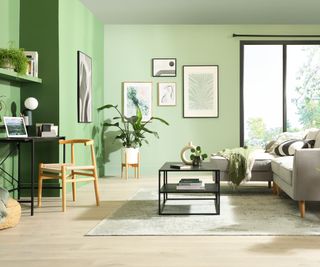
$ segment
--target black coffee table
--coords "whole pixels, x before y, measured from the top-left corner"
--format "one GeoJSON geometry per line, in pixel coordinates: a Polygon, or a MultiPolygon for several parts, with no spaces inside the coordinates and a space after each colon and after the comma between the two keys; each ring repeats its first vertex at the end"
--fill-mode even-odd
{"type": "Polygon", "coordinates": [[[204,162],[201,166],[197,167],[192,166],[190,169],[177,169],[169,167],[173,164],[182,164],[179,162],[167,162],[159,169],[158,178],[158,210],[159,215],[220,215],[220,171],[214,168],[210,162],[204,162]],[[179,173],[202,172],[212,172],[212,182],[206,183],[204,189],[176,189],[177,183],[170,183],[168,175],[171,172],[179,173]],[[199,213],[171,212],[163,212],[166,205],[166,203],[171,200],[213,200],[215,208],[214,212],[199,213]],[[169,197],[169,194],[183,194],[191,197],[169,197]],[[204,197],[207,195],[213,195],[213,197],[204,197]],[[199,196],[205,194],[205,195],[201,197],[199,196]]]}

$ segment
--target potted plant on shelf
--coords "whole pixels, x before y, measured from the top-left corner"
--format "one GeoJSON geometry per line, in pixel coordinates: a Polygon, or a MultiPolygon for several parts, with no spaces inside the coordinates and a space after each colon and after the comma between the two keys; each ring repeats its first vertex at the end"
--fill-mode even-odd
{"type": "Polygon", "coordinates": [[[202,155],[201,147],[199,146],[195,147],[197,148],[192,148],[191,151],[190,159],[192,160],[192,165],[195,166],[200,166],[203,160],[207,158],[208,157],[206,153],[203,153],[202,155]]]}
{"type": "Polygon", "coordinates": [[[22,48],[14,48],[12,43],[11,43],[9,48],[0,48],[0,68],[8,69],[13,70],[20,74],[26,74],[27,69],[28,65],[28,60],[24,53],[22,48]]]}
{"type": "Polygon", "coordinates": [[[133,164],[137,163],[138,159],[139,147],[141,147],[144,142],[148,144],[145,134],[153,134],[156,138],[160,138],[159,137],[158,133],[147,128],[153,120],[157,120],[167,125],[170,124],[166,121],[158,117],[151,117],[148,121],[142,122],[142,114],[141,110],[137,104],[136,109],[136,115],[131,117],[127,117],[122,114],[117,105],[108,104],[98,108],[98,111],[111,108],[116,110],[119,116],[113,117],[114,123],[104,122],[103,126],[111,127],[115,127],[120,130],[120,134],[115,137],[116,139],[121,140],[123,146],[122,157],[122,162],[124,162],[124,158],[125,152],[127,156],[127,160],[129,164],[133,164]]]}

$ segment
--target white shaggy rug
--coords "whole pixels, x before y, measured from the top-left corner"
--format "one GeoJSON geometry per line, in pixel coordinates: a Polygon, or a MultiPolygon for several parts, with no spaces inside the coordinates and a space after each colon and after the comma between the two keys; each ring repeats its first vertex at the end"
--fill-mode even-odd
{"type": "MultiPolygon", "coordinates": [[[[320,203],[307,203],[306,208],[306,215],[304,219],[300,218],[298,203],[285,196],[278,196],[272,195],[270,190],[265,190],[261,192],[240,192],[231,192],[227,190],[221,194],[221,200],[220,215],[208,216],[209,215],[169,216],[162,216],[158,215],[158,209],[157,192],[144,189],[140,189],[132,199],[128,201],[118,209],[111,215],[103,220],[95,227],[87,233],[87,236],[142,235],[320,235],[320,203]]],[[[191,201],[171,201],[167,210],[178,211],[207,211],[213,207],[212,201],[191,201]]]]}

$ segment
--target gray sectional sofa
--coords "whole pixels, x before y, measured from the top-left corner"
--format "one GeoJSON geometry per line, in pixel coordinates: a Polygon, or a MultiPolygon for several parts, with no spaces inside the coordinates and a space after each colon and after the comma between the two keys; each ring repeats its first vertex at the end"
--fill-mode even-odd
{"type": "MultiPolygon", "coordinates": [[[[270,185],[273,180],[274,191],[279,194],[281,190],[283,191],[294,200],[298,201],[301,218],[303,218],[305,214],[305,201],[320,201],[320,130],[313,129],[305,134],[303,138],[315,140],[314,148],[306,148],[294,149],[294,156],[277,156],[273,154],[272,147],[269,152],[258,154],[255,158],[250,181],[266,181],[270,185]]],[[[218,169],[221,171],[221,181],[228,181],[228,160],[222,157],[213,155],[210,160],[214,165],[218,169]]],[[[286,138],[280,136],[273,146],[273,149],[286,138]]]]}

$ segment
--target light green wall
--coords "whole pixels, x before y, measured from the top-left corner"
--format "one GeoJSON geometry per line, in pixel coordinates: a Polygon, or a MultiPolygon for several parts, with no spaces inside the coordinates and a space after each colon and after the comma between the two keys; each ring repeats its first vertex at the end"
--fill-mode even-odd
{"type": "MultiPolygon", "coordinates": [[[[70,138],[94,138],[96,142],[96,152],[99,163],[101,156],[101,151],[100,124],[96,109],[103,104],[103,85],[104,81],[103,77],[104,65],[103,61],[104,45],[104,31],[103,24],[95,18],[95,16],[77,0],[59,0],[59,75],[60,79],[59,88],[59,105],[60,133],[70,138]],[[92,82],[92,109],[93,119],[92,123],[78,123],[77,112],[77,53],[78,49],[92,58],[92,69],[93,73],[92,82]]],[[[83,155],[79,152],[79,161],[84,160],[83,155]]]]}
{"type": "MultiPolygon", "coordinates": [[[[153,81],[153,115],[161,117],[169,121],[171,126],[167,127],[155,122],[152,126],[154,130],[159,131],[160,136],[159,140],[150,136],[150,145],[144,145],[141,152],[142,170],[143,175],[155,175],[163,162],[180,160],[179,151],[189,141],[193,141],[194,144],[201,145],[204,151],[210,154],[224,148],[229,148],[239,146],[240,120],[239,101],[240,97],[239,86],[240,59],[239,38],[232,38],[232,33],[265,34],[318,34],[320,30],[320,25],[308,26],[287,26],[283,25],[275,26],[263,25],[259,26],[225,25],[105,25],[105,103],[109,103],[122,105],[122,89],[121,82],[126,81],[153,81]],[[199,65],[210,64],[219,65],[219,118],[184,119],[182,112],[182,65],[199,65]],[[177,78],[153,78],[151,74],[151,59],[158,57],[172,57],[177,58],[177,78]],[[173,81],[177,83],[177,107],[157,107],[157,82],[173,81]]],[[[120,175],[120,154],[112,138],[107,138],[106,143],[106,161],[105,170],[107,175],[120,175]]],[[[104,113],[106,118],[111,118],[114,114],[109,111],[104,113]]]]}
{"type": "MultiPolygon", "coordinates": [[[[0,48],[7,48],[9,44],[8,41],[13,41],[15,46],[15,47],[19,47],[19,22],[20,0],[0,0],[0,48]]],[[[7,81],[0,79],[0,96],[6,96],[2,99],[6,102],[6,108],[0,113],[1,119],[0,125],[3,125],[2,118],[3,115],[12,115],[12,111],[20,109],[20,84],[7,81]]],[[[12,175],[14,174],[17,167],[17,161],[13,158],[9,158],[5,163],[4,167],[6,171],[12,175]]],[[[2,155],[6,155],[10,147],[7,145],[0,145],[0,155],[2,155]]],[[[0,186],[4,184],[6,188],[10,189],[12,187],[7,183],[3,181],[5,180],[1,178],[4,174],[0,172],[0,186]]],[[[5,136],[5,132],[4,128],[0,128],[0,135],[1,137],[5,136]]],[[[2,156],[0,156],[0,160],[2,160],[2,156]]]]}
{"type": "MultiPolygon", "coordinates": [[[[18,0],[0,0],[0,48],[8,48],[9,44],[9,41],[13,41],[15,47],[19,47],[19,23],[20,1],[18,0]]],[[[19,109],[20,105],[20,84],[15,83],[11,83],[7,81],[0,79],[0,96],[4,95],[7,108],[6,111],[1,113],[1,116],[6,115],[11,115],[11,104],[15,103],[19,109]]],[[[3,131],[0,132],[3,133],[3,131]]]]}

